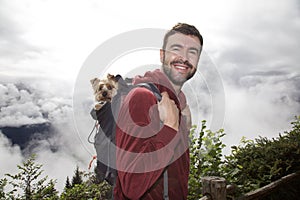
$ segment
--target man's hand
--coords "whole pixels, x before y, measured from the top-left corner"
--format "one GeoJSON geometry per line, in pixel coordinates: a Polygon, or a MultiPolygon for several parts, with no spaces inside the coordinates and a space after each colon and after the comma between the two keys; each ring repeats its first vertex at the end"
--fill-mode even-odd
{"type": "Polygon", "coordinates": [[[169,98],[169,96],[167,92],[164,92],[160,95],[162,95],[162,99],[158,104],[158,108],[160,120],[166,125],[178,131],[179,127],[179,111],[174,101],[169,98]]]}
{"type": "Polygon", "coordinates": [[[185,118],[187,126],[187,129],[190,130],[192,126],[191,112],[189,107],[187,104],[186,106],[182,111],[182,113],[181,111],[183,117],[185,118]]]}

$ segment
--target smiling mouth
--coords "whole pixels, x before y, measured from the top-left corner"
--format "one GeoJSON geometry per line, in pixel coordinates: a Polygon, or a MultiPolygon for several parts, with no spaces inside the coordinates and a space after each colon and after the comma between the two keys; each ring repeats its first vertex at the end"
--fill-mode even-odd
{"type": "Polygon", "coordinates": [[[188,70],[193,68],[192,64],[191,64],[187,61],[185,61],[185,62],[176,60],[170,63],[175,69],[177,69],[179,71],[183,72],[187,72],[188,70]]]}
{"type": "Polygon", "coordinates": [[[175,64],[174,67],[180,70],[185,70],[189,69],[189,67],[185,65],[181,65],[175,64]]]}
{"type": "Polygon", "coordinates": [[[191,68],[192,70],[192,67],[184,64],[179,64],[177,63],[172,65],[175,70],[182,74],[187,74],[188,73],[191,68]]]}

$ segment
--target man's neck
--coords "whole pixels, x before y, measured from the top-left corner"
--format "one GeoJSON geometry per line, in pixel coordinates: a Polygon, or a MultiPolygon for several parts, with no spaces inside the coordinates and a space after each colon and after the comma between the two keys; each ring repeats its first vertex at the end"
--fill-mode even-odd
{"type": "Polygon", "coordinates": [[[175,91],[177,96],[178,96],[181,91],[182,86],[176,85],[174,84],[169,80],[175,91]]]}
{"type": "Polygon", "coordinates": [[[168,80],[172,86],[177,96],[178,96],[181,91],[182,87],[182,85],[177,85],[172,82],[166,74],[165,74],[163,69],[160,69],[161,71],[165,76],[168,80]]]}

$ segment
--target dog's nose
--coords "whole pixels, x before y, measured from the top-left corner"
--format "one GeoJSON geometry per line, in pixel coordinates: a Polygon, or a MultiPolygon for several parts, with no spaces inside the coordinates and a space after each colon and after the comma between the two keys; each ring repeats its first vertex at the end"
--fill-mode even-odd
{"type": "Polygon", "coordinates": [[[107,92],[105,90],[102,94],[103,97],[106,97],[107,96],[107,92]]]}

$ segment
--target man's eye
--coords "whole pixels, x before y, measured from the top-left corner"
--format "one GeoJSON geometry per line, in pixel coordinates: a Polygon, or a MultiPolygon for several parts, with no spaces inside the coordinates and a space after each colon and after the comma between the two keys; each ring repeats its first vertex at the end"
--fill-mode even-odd
{"type": "Polygon", "coordinates": [[[198,55],[198,51],[196,50],[191,50],[190,49],[189,54],[193,56],[197,56],[198,55]]]}
{"type": "Polygon", "coordinates": [[[190,54],[195,55],[198,53],[195,51],[189,51],[190,54]]]}

